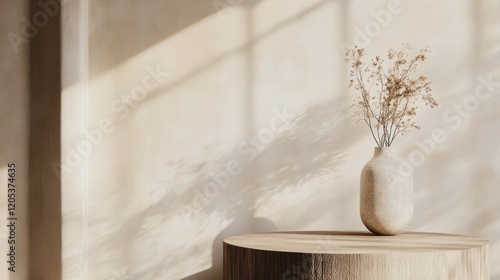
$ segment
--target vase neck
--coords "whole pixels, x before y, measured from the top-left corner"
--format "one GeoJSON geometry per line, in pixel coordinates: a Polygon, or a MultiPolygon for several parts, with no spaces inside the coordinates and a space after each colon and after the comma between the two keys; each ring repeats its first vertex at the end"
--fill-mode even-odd
{"type": "Polygon", "coordinates": [[[397,151],[395,148],[391,147],[375,147],[374,150],[374,157],[389,157],[397,155],[397,151]]]}

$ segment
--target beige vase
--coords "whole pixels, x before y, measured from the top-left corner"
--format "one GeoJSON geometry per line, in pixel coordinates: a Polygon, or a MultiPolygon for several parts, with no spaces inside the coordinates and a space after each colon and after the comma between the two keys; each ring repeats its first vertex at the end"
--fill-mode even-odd
{"type": "Polygon", "coordinates": [[[360,215],[363,223],[372,233],[380,235],[395,235],[404,230],[411,221],[413,214],[413,170],[397,153],[394,147],[376,147],[373,157],[364,167],[361,173],[360,188],[360,215]]]}

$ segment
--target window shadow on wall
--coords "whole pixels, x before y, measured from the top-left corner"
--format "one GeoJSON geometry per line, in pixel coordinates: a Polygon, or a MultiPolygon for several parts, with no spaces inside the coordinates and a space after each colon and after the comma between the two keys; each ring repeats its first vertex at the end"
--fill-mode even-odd
{"type": "MultiPolygon", "coordinates": [[[[498,134],[500,127],[500,116],[498,112],[499,90],[497,86],[491,91],[482,84],[480,79],[493,81],[489,86],[496,85],[500,78],[500,72],[498,68],[500,56],[500,41],[493,30],[498,30],[500,6],[496,1],[486,0],[472,0],[467,2],[470,13],[468,18],[471,29],[469,42],[471,52],[468,58],[470,87],[453,93],[457,99],[453,103],[453,114],[449,114],[460,122],[448,124],[442,119],[438,119],[446,136],[445,142],[433,144],[440,151],[436,153],[432,152],[422,165],[417,168],[415,175],[416,196],[415,219],[423,227],[439,227],[441,222],[448,223],[456,219],[464,218],[459,215],[467,215],[463,222],[447,226],[446,232],[478,236],[490,240],[491,280],[500,280],[500,271],[496,264],[500,257],[499,252],[491,249],[498,248],[499,236],[498,228],[500,217],[497,204],[493,198],[499,196],[498,153],[500,149],[498,134]],[[482,95],[489,93],[487,100],[479,100],[476,109],[471,111],[464,109],[465,114],[459,114],[456,108],[470,108],[478,86],[482,95]],[[449,127],[458,123],[456,128],[449,127]],[[425,178],[419,174],[427,174],[425,178]]],[[[421,148],[414,145],[406,151],[406,155],[421,148]]],[[[431,140],[421,138],[421,142],[431,140]]],[[[432,144],[424,144],[428,149],[432,144]]]]}
{"type": "MultiPolygon", "coordinates": [[[[101,53],[107,53],[106,59],[93,60],[90,79],[109,69],[113,68],[123,62],[154,45],[197,22],[202,20],[206,17],[216,14],[222,17],[228,10],[237,8],[242,4],[238,1],[226,0],[205,1],[191,0],[156,0],[144,2],[131,0],[120,0],[119,2],[109,1],[91,1],[90,10],[90,40],[89,45],[90,49],[97,49],[101,53]]],[[[248,0],[253,3],[259,2],[261,0],[248,0]]],[[[171,50],[175,52],[183,50],[171,50]]]]}
{"type": "MultiPolygon", "coordinates": [[[[191,279],[206,280],[220,280],[222,273],[222,241],[226,236],[278,229],[276,224],[255,212],[261,207],[275,207],[277,198],[285,192],[301,191],[306,194],[301,203],[302,211],[294,213],[294,223],[307,227],[312,223],[310,213],[323,213],[328,210],[333,219],[332,224],[341,224],[345,218],[340,210],[344,204],[352,202],[356,197],[357,188],[352,188],[348,191],[340,191],[340,186],[333,186],[332,193],[336,193],[334,207],[332,209],[332,199],[300,188],[311,181],[334,177],[338,167],[344,162],[345,151],[358,142],[364,136],[351,128],[352,120],[345,97],[336,97],[309,106],[299,115],[294,117],[285,130],[266,143],[250,156],[242,153],[237,147],[217,156],[215,160],[194,163],[183,160],[165,163],[169,178],[158,190],[147,209],[134,213],[124,221],[111,221],[113,230],[106,231],[106,225],[95,223],[96,232],[90,250],[96,258],[90,261],[100,265],[107,260],[111,271],[113,266],[131,270],[126,279],[159,279],[169,271],[177,271],[182,264],[198,256],[204,247],[199,240],[210,240],[212,249],[212,262],[208,269],[193,274],[188,271],[179,272],[191,279]],[[231,178],[230,183],[216,195],[201,200],[195,193],[204,192],[205,186],[214,180],[208,175],[225,169],[231,161],[241,162],[241,172],[231,178]],[[183,221],[179,221],[179,216],[200,225],[194,239],[187,239],[184,235],[168,241],[161,233],[162,225],[176,223],[175,227],[184,227],[183,221]],[[217,234],[211,235],[206,228],[202,228],[200,217],[214,217],[220,221],[231,221],[227,224],[210,224],[211,228],[222,228],[217,234]],[[155,247],[163,241],[170,242],[166,250],[151,258],[137,252],[148,246],[155,247]],[[151,239],[157,233],[157,244],[144,245],[140,243],[151,239]],[[155,226],[151,226],[150,220],[160,221],[155,226]]],[[[195,2],[156,1],[138,8],[142,13],[130,8],[141,4],[130,1],[119,2],[125,8],[118,12],[120,19],[105,18],[106,5],[101,6],[103,15],[96,18],[106,21],[101,27],[91,28],[91,32],[98,32],[104,41],[92,39],[90,49],[98,49],[111,56],[109,63],[91,65],[96,75],[184,28],[208,15],[206,11],[202,11],[195,17],[181,18],[187,13],[184,9],[206,10],[212,2],[195,2]],[[163,30],[150,31],[140,29],[152,24],[154,28],[158,22],[173,25],[163,30]],[[173,5],[167,13],[170,17],[156,17],[149,14],[163,14],[161,8],[173,5]],[[132,18],[127,18],[129,11],[134,11],[132,18]],[[117,29],[124,30],[121,34],[115,33],[117,29]],[[136,27],[133,22],[141,22],[136,27]]],[[[245,54],[246,88],[241,108],[245,115],[243,124],[246,137],[255,137],[259,131],[254,128],[254,65],[252,50],[257,42],[298,19],[334,1],[321,1],[254,38],[250,15],[247,30],[249,38],[248,43],[233,51],[245,54]]],[[[136,200],[133,194],[136,180],[133,173],[134,161],[118,162],[117,173],[113,174],[114,185],[119,186],[106,201],[117,201],[114,211],[120,211],[121,207],[136,200]]],[[[157,98],[183,83],[188,83],[195,76],[206,71],[233,53],[226,53],[215,58],[168,86],[151,92],[143,102],[155,102],[157,98]]],[[[134,142],[125,136],[112,147],[118,155],[128,150],[134,142]]],[[[345,96],[344,92],[331,92],[331,96],[345,96]]],[[[344,78],[331,82],[344,85],[344,78]]],[[[344,64],[343,59],[335,62],[344,64]]],[[[210,6],[209,11],[217,12],[210,6]]],[[[344,88],[335,84],[334,88],[344,88]]]]}
{"type": "MultiPolygon", "coordinates": [[[[321,178],[336,177],[337,168],[344,162],[345,152],[363,136],[357,132],[346,134],[352,124],[351,117],[344,114],[346,108],[339,97],[325,102],[311,106],[302,114],[295,118],[287,129],[252,158],[246,158],[237,150],[217,161],[215,170],[223,170],[233,159],[241,163],[243,168],[241,173],[231,178],[231,183],[217,196],[208,199],[208,204],[193,209],[193,218],[217,214],[222,219],[237,221],[243,219],[252,225],[249,229],[234,222],[217,236],[212,246],[214,262],[209,270],[201,272],[184,279],[216,280],[222,276],[222,239],[232,235],[271,231],[278,229],[271,221],[257,217],[259,208],[281,209],[284,200],[292,191],[305,194],[299,205],[295,205],[300,211],[287,210],[287,214],[281,216],[280,225],[292,219],[294,224],[301,224],[304,228],[314,222],[310,213],[324,213],[332,218],[331,225],[340,225],[344,222],[343,209],[357,198],[357,188],[350,188],[350,192],[340,191],[341,185],[331,185],[332,191],[337,196],[324,200],[325,195],[303,190],[309,187],[308,182],[320,182],[321,178]],[[232,201],[229,205],[223,202],[232,201]]],[[[199,202],[193,200],[192,192],[202,191],[211,180],[201,175],[193,175],[199,177],[193,183],[182,203],[186,205],[195,205],[199,202]]]]}
{"type": "Polygon", "coordinates": [[[277,226],[265,216],[260,216],[256,211],[262,207],[279,209],[285,206],[278,204],[291,193],[298,192],[305,193],[300,202],[300,211],[289,210],[280,217],[275,215],[275,219],[283,219],[280,223],[285,223],[290,217],[289,212],[293,211],[293,222],[307,228],[313,221],[310,213],[327,213],[332,225],[344,225],[346,205],[350,205],[357,197],[357,187],[350,188],[348,192],[339,184],[327,187],[336,195],[334,198],[304,189],[308,182],[319,182],[326,178],[335,181],[337,169],[344,161],[345,151],[365,136],[361,130],[352,130],[352,117],[345,113],[348,106],[343,98],[334,98],[309,107],[304,112],[293,119],[285,130],[252,155],[244,154],[237,148],[213,161],[200,162],[196,164],[180,161],[164,163],[169,174],[169,181],[160,187],[175,190],[175,195],[169,191],[159,197],[146,209],[135,214],[93,244],[101,252],[112,252],[120,257],[116,261],[123,267],[134,267],[135,262],[133,256],[137,254],[136,247],[124,244],[135,244],[142,240],[147,240],[152,232],[160,229],[161,225],[156,229],[148,225],[148,220],[153,218],[168,223],[178,220],[177,227],[185,227],[188,223],[195,224],[198,231],[194,237],[174,239],[163,253],[163,258],[155,261],[151,258],[144,262],[141,271],[135,271],[127,277],[160,277],[165,274],[165,269],[173,271],[182,263],[188,261],[199,254],[204,246],[199,242],[203,240],[212,240],[212,265],[208,269],[189,276],[185,279],[216,280],[222,276],[222,239],[234,235],[277,230],[277,226]],[[230,182],[214,193],[205,193],[206,186],[215,180],[209,175],[226,169],[233,160],[241,165],[241,171],[230,178],[230,182]],[[219,224],[210,224],[210,226],[223,228],[213,240],[203,226],[204,217],[214,217],[218,221],[230,221],[229,225],[219,224]]]}
{"type": "Polygon", "coordinates": [[[500,103],[498,81],[500,81],[500,42],[499,38],[500,22],[500,2],[489,0],[469,1],[472,14],[473,33],[471,42],[473,51],[473,84],[477,85],[480,77],[492,80],[495,88],[488,99],[480,102],[478,111],[472,113],[470,128],[468,132],[469,136],[465,142],[467,149],[463,149],[465,159],[473,166],[470,171],[470,184],[473,189],[469,194],[470,207],[475,210],[472,218],[461,228],[465,232],[482,237],[490,240],[491,280],[500,280],[500,269],[497,264],[500,259],[500,252],[491,248],[499,248],[500,232],[492,232],[492,229],[499,229],[500,219],[497,202],[491,199],[500,195],[498,188],[500,177],[495,167],[499,167],[497,154],[500,150],[500,144],[498,132],[500,128],[500,115],[497,110],[500,103]]]}

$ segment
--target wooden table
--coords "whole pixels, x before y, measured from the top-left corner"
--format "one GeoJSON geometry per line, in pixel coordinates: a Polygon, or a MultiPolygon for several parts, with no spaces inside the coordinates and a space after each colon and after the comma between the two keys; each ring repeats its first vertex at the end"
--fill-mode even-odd
{"type": "Polygon", "coordinates": [[[304,279],[375,280],[452,280],[489,280],[489,241],[478,238],[467,236],[436,233],[405,232],[395,236],[376,236],[367,232],[277,232],[273,233],[254,234],[229,237],[224,240],[224,280],[300,280],[304,279]]]}

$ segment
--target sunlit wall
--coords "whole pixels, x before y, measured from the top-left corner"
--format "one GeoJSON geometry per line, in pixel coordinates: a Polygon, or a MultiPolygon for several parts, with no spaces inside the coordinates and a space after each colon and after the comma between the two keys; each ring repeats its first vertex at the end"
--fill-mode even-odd
{"type": "Polygon", "coordinates": [[[63,120],[62,124],[63,260],[63,279],[221,279],[222,239],[231,235],[274,230],[364,230],[358,212],[358,181],[361,168],[372,155],[374,143],[367,128],[354,122],[350,105],[356,93],[347,91],[348,71],[343,57],[346,47],[356,45],[365,47],[369,54],[378,54],[407,42],[418,48],[428,46],[433,50],[424,71],[432,82],[433,92],[440,105],[432,110],[422,109],[418,120],[423,128],[398,139],[395,143],[402,155],[415,162],[415,217],[408,230],[468,234],[491,240],[492,280],[500,277],[500,235],[500,162],[498,97],[500,85],[500,3],[494,0],[444,1],[376,0],[280,1],[276,0],[204,1],[187,0],[113,1],[96,0],[92,1],[72,1],[63,8],[63,120]],[[437,140],[433,137],[437,129],[446,136],[437,140]]]}

